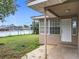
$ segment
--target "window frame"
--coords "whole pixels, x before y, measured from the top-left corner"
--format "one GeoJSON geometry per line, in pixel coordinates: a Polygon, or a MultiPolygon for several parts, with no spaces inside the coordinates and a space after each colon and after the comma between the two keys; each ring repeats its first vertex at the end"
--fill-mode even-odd
{"type": "Polygon", "coordinates": [[[79,17],[75,16],[73,17],[72,18],[72,24],[71,22],[72,30],[72,35],[75,36],[77,35],[78,29],[78,18],[79,17]],[[75,18],[76,22],[76,31],[77,32],[73,33],[73,22],[75,17],[76,19],[75,18]]]}
{"type": "MultiPolygon", "coordinates": [[[[53,18],[50,19],[51,18],[47,19],[47,21],[46,21],[46,28],[48,29],[46,31],[47,32],[47,35],[51,35],[51,34],[60,34],[60,29],[59,29],[59,33],[51,33],[51,27],[56,27],[57,28],[59,27],[60,28],[60,20],[58,19],[59,24],[56,23],[56,24],[54,24],[55,26],[51,26],[51,20],[53,20],[53,18]],[[56,24],[58,24],[56,25],[56,24]],[[58,25],[58,26],[57,26],[58,25]],[[48,28],[47,27],[48,27],[48,28]]],[[[41,20],[42,20],[43,23],[44,23],[44,20],[42,19],[39,20],[39,34],[44,34],[44,31],[43,32],[41,32],[41,28],[43,27],[43,29],[42,30],[44,30],[44,24],[43,25],[41,25],[41,20]]],[[[57,21],[57,19],[54,19],[55,21],[57,21]]],[[[58,32],[58,29],[57,29],[58,32]]],[[[56,32],[56,31],[55,32],[56,32]]]]}
{"type": "Polygon", "coordinates": [[[60,33],[60,19],[51,19],[50,22],[50,34],[61,34],[60,33]],[[51,28],[53,28],[53,31],[52,29],[53,33],[51,32],[51,28]],[[59,28],[59,30],[57,29],[55,28],[59,28]],[[59,24],[56,23],[58,23],[59,21],[59,24]],[[51,22],[51,20],[52,20],[52,21],[51,22]],[[51,27],[51,25],[52,25],[52,26],[51,27]],[[57,32],[58,30],[58,33],[57,32]]]}

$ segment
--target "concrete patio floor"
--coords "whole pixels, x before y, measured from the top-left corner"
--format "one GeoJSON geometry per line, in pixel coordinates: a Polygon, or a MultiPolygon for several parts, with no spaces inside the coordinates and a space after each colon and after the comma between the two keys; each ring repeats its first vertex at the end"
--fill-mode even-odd
{"type": "MultiPolygon", "coordinates": [[[[53,45],[48,45],[47,47],[48,51],[47,52],[49,53],[47,54],[48,56],[47,55],[48,59],[79,59],[78,53],[78,49],[76,48],[63,46],[53,45]]],[[[20,59],[45,59],[45,46],[43,45],[33,51],[29,53],[28,53],[20,59]]]]}

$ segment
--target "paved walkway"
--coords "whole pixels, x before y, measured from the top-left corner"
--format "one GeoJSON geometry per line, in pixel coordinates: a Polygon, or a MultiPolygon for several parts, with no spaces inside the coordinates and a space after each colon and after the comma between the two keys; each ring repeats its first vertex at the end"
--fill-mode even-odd
{"type": "MultiPolygon", "coordinates": [[[[49,45],[47,46],[48,52],[48,57],[47,55],[48,59],[79,59],[78,52],[77,48],[65,47],[53,45],[49,45]]],[[[41,46],[35,50],[27,54],[20,59],[46,59],[44,58],[45,56],[45,46],[43,46],[45,45],[41,46]]]]}

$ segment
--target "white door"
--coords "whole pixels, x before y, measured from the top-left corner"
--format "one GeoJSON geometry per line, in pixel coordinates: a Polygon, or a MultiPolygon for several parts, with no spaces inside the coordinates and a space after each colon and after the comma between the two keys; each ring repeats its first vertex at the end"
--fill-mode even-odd
{"type": "Polygon", "coordinates": [[[61,22],[61,41],[66,42],[72,42],[72,40],[71,37],[72,39],[71,32],[71,19],[62,19],[61,22]]]}

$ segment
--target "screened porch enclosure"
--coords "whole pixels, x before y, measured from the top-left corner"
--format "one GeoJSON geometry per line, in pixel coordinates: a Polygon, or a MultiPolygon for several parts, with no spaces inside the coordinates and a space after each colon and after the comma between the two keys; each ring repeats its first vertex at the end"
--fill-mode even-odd
{"type": "MultiPolygon", "coordinates": [[[[46,22],[46,26],[47,38],[47,43],[50,44],[59,44],[64,43],[62,44],[76,45],[78,44],[78,35],[76,34],[78,34],[77,30],[78,32],[77,28],[78,22],[77,24],[78,20],[78,17],[76,16],[73,17],[64,19],[59,19],[55,18],[57,19],[53,18],[47,18],[46,22]]],[[[44,19],[40,19],[39,22],[39,32],[40,38],[39,36],[40,39],[39,40],[41,44],[44,44],[44,27],[45,29],[44,24],[44,19]]]]}

